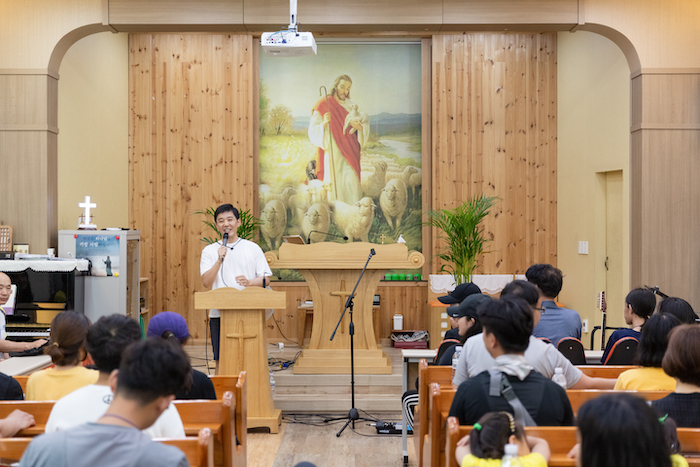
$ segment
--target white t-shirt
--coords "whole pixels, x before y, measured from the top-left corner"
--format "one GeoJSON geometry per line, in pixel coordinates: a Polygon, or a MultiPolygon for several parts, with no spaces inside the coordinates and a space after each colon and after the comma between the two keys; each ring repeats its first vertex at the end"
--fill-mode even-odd
{"type": "MultiPolygon", "coordinates": [[[[528,347],[524,355],[527,362],[537,371],[547,378],[551,380],[557,367],[561,367],[566,378],[568,389],[578,382],[582,375],[581,370],[577,368],[551,344],[542,341],[530,335],[528,347]]],[[[486,349],[482,333],[469,337],[465,343],[459,358],[457,367],[452,383],[458,385],[464,381],[494,367],[495,361],[486,349]]]]}
{"type": "MultiPolygon", "coordinates": [[[[45,433],[50,433],[63,430],[86,423],[95,422],[105,413],[112,400],[113,394],[109,386],[92,384],[76,390],[57,401],[54,405],[46,424],[45,433]]],[[[185,433],[183,423],[175,406],[171,403],[151,427],[142,431],[152,438],[185,438],[185,433]]]]}
{"type": "MultiPolygon", "coordinates": [[[[235,281],[236,277],[241,275],[251,280],[263,275],[271,277],[272,273],[262,250],[256,243],[243,239],[227,244],[229,250],[226,255],[213,284],[211,289],[216,289],[224,287],[232,287],[240,290],[244,288],[235,281]]],[[[207,246],[202,251],[200,263],[200,275],[206,273],[218,260],[218,249],[222,246],[221,241],[207,246]]],[[[209,318],[219,318],[221,312],[217,309],[210,309],[209,318]]]]}

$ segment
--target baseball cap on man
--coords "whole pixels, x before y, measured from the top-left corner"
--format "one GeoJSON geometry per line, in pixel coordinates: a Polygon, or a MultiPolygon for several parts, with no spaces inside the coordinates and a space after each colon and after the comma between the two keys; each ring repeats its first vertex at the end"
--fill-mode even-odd
{"type": "Polygon", "coordinates": [[[165,331],[171,331],[180,342],[184,342],[190,335],[186,321],[180,314],[174,312],[167,311],[156,314],[149,322],[147,332],[147,338],[160,338],[165,331]]]}
{"type": "Polygon", "coordinates": [[[476,285],[472,283],[465,283],[459,285],[449,294],[438,298],[439,301],[445,304],[457,304],[461,303],[464,299],[473,294],[481,293],[480,288],[476,285]]]}
{"type": "Polygon", "coordinates": [[[446,311],[449,316],[456,319],[463,317],[477,318],[477,310],[482,303],[492,300],[489,296],[478,293],[467,296],[460,304],[448,307],[446,311]]]}

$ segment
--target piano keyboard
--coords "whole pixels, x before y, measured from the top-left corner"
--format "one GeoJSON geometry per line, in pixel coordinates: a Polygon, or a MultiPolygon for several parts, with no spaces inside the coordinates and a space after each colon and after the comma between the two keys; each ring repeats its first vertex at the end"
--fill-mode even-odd
{"type": "Polygon", "coordinates": [[[7,331],[6,333],[7,337],[24,338],[48,338],[50,335],[50,331],[7,331]]]}

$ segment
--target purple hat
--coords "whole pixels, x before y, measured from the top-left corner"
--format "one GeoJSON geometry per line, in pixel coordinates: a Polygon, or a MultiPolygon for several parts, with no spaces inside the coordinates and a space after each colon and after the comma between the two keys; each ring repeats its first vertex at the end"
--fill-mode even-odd
{"type": "Polygon", "coordinates": [[[472,294],[481,293],[480,288],[476,285],[470,282],[471,283],[464,283],[459,285],[449,294],[445,296],[438,297],[439,301],[445,304],[458,304],[462,302],[465,298],[472,294]]]}
{"type": "Polygon", "coordinates": [[[185,320],[180,314],[170,311],[167,311],[156,314],[153,318],[150,319],[147,331],[147,338],[161,338],[166,331],[171,331],[180,342],[184,342],[189,336],[189,332],[187,324],[185,320]]]}

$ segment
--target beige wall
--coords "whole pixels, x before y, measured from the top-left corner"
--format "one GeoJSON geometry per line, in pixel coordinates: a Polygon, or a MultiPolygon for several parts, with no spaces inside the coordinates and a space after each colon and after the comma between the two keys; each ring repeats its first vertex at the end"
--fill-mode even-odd
{"type": "Polygon", "coordinates": [[[112,227],[128,227],[128,34],[115,34],[104,32],[82,38],[68,50],[61,64],[58,92],[58,125],[60,129],[58,137],[58,229],[77,229],[78,216],[84,211],[77,206],[88,194],[97,205],[94,222],[99,228],[112,227]]]}
{"type": "MultiPolygon", "coordinates": [[[[566,274],[560,301],[579,312],[583,319],[589,319],[589,333],[594,325],[600,325],[600,316],[595,307],[596,292],[605,289],[605,187],[601,173],[622,170],[622,230],[618,236],[622,241],[622,288],[627,289],[629,282],[629,144],[630,70],[622,51],[608,39],[593,33],[580,31],[575,33],[559,33],[558,80],[559,115],[558,152],[558,266],[566,274]],[[589,255],[578,255],[578,241],[589,241],[589,255]]],[[[609,325],[623,325],[616,312],[621,307],[621,303],[609,303],[609,325]]],[[[588,345],[591,334],[584,334],[584,345],[588,345]]],[[[627,291],[623,290],[611,295],[624,297],[627,291]]]]}

